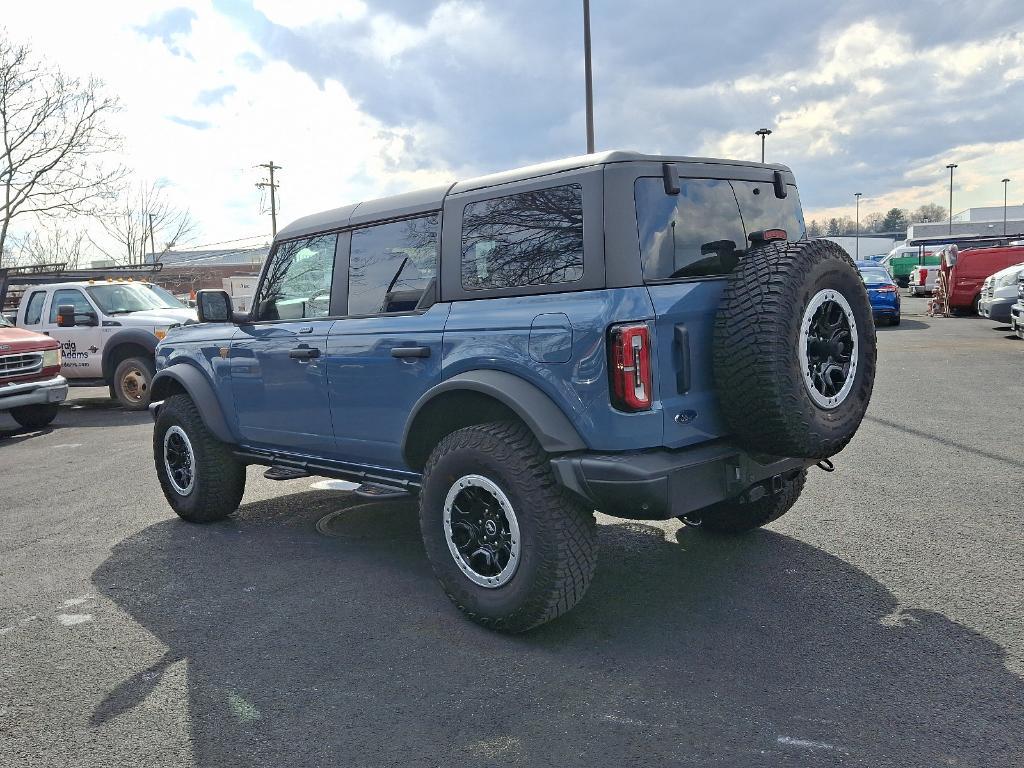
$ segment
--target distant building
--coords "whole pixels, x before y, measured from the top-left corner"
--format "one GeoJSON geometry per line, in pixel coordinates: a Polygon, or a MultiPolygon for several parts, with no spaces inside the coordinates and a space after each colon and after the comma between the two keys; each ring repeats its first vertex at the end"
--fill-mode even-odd
{"type": "MultiPolygon", "coordinates": [[[[1003,205],[972,208],[954,214],[952,218],[952,234],[957,235],[1003,235],[1003,205]]],[[[910,225],[907,235],[908,239],[946,235],[950,233],[950,224],[948,220],[939,222],[917,223],[910,225]]],[[[1010,234],[1024,233],[1024,205],[1009,205],[1006,209],[1007,220],[1005,233],[1010,234]]]]}
{"type": "Polygon", "coordinates": [[[824,238],[838,244],[853,258],[858,258],[858,249],[860,259],[866,259],[877,255],[886,254],[893,248],[895,243],[902,241],[890,235],[862,234],[859,238],[859,250],[857,243],[857,238],[853,236],[828,236],[824,238]]]}
{"type": "Polygon", "coordinates": [[[187,294],[197,290],[208,288],[223,289],[225,278],[244,277],[258,274],[269,252],[269,246],[232,249],[209,249],[189,251],[169,251],[158,257],[163,267],[154,280],[175,294],[187,294]]]}

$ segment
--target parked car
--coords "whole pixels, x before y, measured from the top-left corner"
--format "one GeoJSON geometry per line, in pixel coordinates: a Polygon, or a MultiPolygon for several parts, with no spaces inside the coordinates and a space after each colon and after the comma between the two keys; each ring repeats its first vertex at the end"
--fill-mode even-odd
{"type": "Polygon", "coordinates": [[[979,315],[999,323],[1009,323],[1011,307],[1018,301],[1018,278],[1024,271],[1024,263],[1018,263],[991,275],[984,281],[979,302],[979,315]]]}
{"type": "Polygon", "coordinates": [[[152,284],[116,279],[57,283],[33,286],[26,290],[19,305],[16,323],[19,327],[46,334],[60,343],[63,355],[62,373],[73,383],[81,385],[106,385],[122,405],[129,410],[144,410],[150,402],[150,385],[155,371],[154,354],[157,343],[171,327],[196,320],[195,312],[181,305],[169,292],[152,284]]]}
{"type": "Polygon", "coordinates": [[[910,284],[910,277],[914,268],[918,266],[939,266],[938,249],[904,245],[895,247],[882,259],[881,263],[890,273],[897,285],[902,288],[907,288],[910,284]]]}
{"type": "Polygon", "coordinates": [[[796,182],[786,166],[609,152],[544,164],[314,214],[278,232],[249,312],[235,314],[226,291],[198,292],[199,324],[175,328],[159,343],[153,393],[155,470],[170,506],[185,520],[205,523],[231,514],[243,496],[246,464],[266,464],[271,480],[320,474],[416,492],[425,551],[442,586],[460,609],[484,626],[523,631],[569,611],[585,592],[597,564],[594,509],[637,520],[680,517],[703,531],[734,533],[762,526],[790,510],[803,490],[807,468],[841,450],[852,438],[868,405],[875,372],[875,338],[867,292],[849,255],[830,240],[807,240],[796,182]]]}
{"type": "Polygon", "coordinates": [[[1010,246],[959,250],[954,244],[943,249],[943,265],[941,269],[945,275],[944,282],[947,293],[946,298],[949,310],[953,312],[963,312],[968,311],[978,314],[981,297],[981,288],[985,278],[999,271],[1024,261],[1024,246],[1010,246]]]}
{"type": "Polygon", "coordinates": [[[922,265],[918,265],[912,270],[909,278],[908,295],[915,296],[925,296],[933,294],[938,279],[939,267],[935,265],[926,266],[922,265]]]}
{"type": "Polygon", "coordinates": [[[1017,302],[1011,307],[1010,314],[1010,325],[1012,330],[1020,339],[1024,339],[1024,272],[1018,273],[1017,290],[1017,302]]]}
{"type": "Polygon", "coordinates": [[[901,300],[898,287],[892,277],[887,270],[876,263],[871,261],[858,261],[856,264],[867,289],[873,317],[876,323],[883,321],[890,325],[899,325],[901,321],[901,300]]]}
{"type": "Polygon", "coordinates": [[[61,359],[60,344],[47,336],[17,328],[5,318],[0,315],[0,411],[7,411],[22,427],[39,428],[49,425],[58,414],[59,404],[66,399],[68,389],[66,379],[60,375],[61,359]]]}

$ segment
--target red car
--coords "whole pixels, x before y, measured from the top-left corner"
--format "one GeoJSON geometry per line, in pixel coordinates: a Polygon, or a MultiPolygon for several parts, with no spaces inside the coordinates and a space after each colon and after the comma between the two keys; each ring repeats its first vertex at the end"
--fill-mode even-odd
{"type": "Polygon", "coordinates": [[[66,399],[68,388],[65,378],[59,374],[61,365],[61,352],[59,342],[47,336],[15,327],[0,314],[0,411],[9,411],[12,417],[21,425],[28,428],[41,428],[51,423],[58,413],[59,404],[66,399]]]}
{"type": "Polygon", "coordinates": [[[1024,261],[1024,247],[1013,246],[957,250],[955,246],[949,246],[943,250],[941,269],[945,276],[945,283],[948,287],[948,306],[951,311],[961,311],[970,310],[977,314],[982,284],[987,277],[1001,270],[1024,261]]]}

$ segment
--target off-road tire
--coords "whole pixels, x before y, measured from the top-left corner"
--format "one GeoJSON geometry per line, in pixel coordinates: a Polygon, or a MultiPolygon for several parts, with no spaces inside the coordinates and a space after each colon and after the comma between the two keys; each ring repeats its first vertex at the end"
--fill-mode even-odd
{"type": "Polygon", "coordinates": [[[774,242],[750,249],[729,278],[717,312],[714,329],[713,372],[723,418],[736,441],[750,450],[774,455],[821,459],[838,453],[852,439],[866,411],[872,391],[876,364],[876,342],[871,310],[865,286],[852,260],[839,246],[826,239],[794,242],[774,242]],[[811,397],[800,366],[798,351],[802,318],[812,299],[823,290],[835,291],[849,303],[856,325],[858,358],[850,391],[835,408],[820,407],[811,397]]]}
{"type": "Polygon", "coordinates": [[[150,402],[150,393],[155,370],[154,360],[143,357],[130,357],[121,361],[115,368],[112,388],[116,398],[124,409],[132,411],[146,410],[150,402]],[[143,389],[141,398],[133,398],[126,389],[126,377],[134,371],[141,381],[140,385],[143,389]]]}
{"type": "Polygon", "coordinates": [[[696,526],[699,530],[722,534],[734,534],[743,533],[761,527],[778,519],[792,508],[799,497],[805,484],[807,471],[803,469],[784,480],[782,490],[777,493],[765,495],[753,502],[744,502],[740,499],[725,500],[680,518],[685,523],[696,526]]]}
{"type": "Polygon", "coordinates": [[[467,427],[445,436],[432,452],[424,469],[419,514],[423,540],[433,571],[451,600],[472,620],[489,628],[512,633],[526,631],[566,613],[582,598],[592,578],[597,560],[596,522],[593,513],[555,482],[547,456],[526,426],[516,422],[494,422],[467,427]],[[488,588],[475,584],[461,571],[448,547],[443,519],[446,494],[460,478],[470,474],[481,475],[496,484],[509,499],[518,522],[521,542],[519,563],[511,580],[498,588],[488,588]]]}
{"type": "Polygon", "coordinates": [[[10,414],[15,421],[24,428],[39,429],[48,426],[58,416],[59,404],[34,404],[17,407],[10,410],[10,414]]]}
{"type": "Polygon", "coordinates": [[[207,523],[223,519],[237,509],[243,495],[245,484],[245,465],[235,457],[229,445],[220,441],[209,431],[190,397],[180,394],[169,398],[161,405],[154,429],[153,446],[155,466],[162,490],[170,506],[182,519],[196,523],[207,523]],[[194,486],[188,494],[181,494],[172,486],[164,460],[164,436],[172,426],[178,426],[186,433],[194,456],[194,486]]]}

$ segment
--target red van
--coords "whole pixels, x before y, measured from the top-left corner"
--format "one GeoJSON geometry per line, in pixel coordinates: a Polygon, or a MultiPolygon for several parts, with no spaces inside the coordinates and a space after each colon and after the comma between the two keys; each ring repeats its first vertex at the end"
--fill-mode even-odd
{"type": "Polygon", "coordinates": [[[957,251],[955,246],[950,246],[943,250],[941,270],[947,274],[949,289],[948,307],[954,311],[970,310],[977,314],[982,284],[987,277],[1010,266],[1024,262],[1024,246],[1012,246],[961,250],[957,251]]]}

